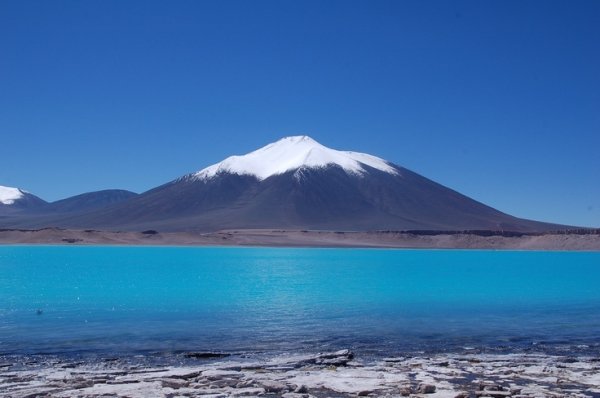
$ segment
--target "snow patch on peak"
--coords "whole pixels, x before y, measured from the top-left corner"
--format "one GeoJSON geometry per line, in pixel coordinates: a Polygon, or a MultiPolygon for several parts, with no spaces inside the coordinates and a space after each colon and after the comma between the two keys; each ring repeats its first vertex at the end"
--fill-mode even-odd
{"type": "Polygon", "coordinates": [[[24,195],[24,191],[17,188],[2,186],[0,186],[0,203],[6,205],[12,205],[17,200],[21,199],[24,195]]]}
{"type": "Polygon", "coordinates": [[[348,173],[360,175],[366,172],[364,165],[392,174],[398,174],[397,170],[385,160],[371,155],[356,152],[335,150],[324,146],[307,135],[284,137],[275,142],[242,156],[232,156],[191,175],[194,179],[209,179],[221,173],[228,173],[242,175],[251,175],[260,180],[292,170],[303,168],[319,168],[334,165],[341,167],[348,173]]]}

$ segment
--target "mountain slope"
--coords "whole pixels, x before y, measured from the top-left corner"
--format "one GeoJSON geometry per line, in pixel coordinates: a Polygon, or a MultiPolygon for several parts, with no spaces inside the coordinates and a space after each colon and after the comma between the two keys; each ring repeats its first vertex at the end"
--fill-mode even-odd
{"type": "MultiPolygon", "coordinates": [[[[371,155],[330,149],[305,136],[285,138],[246,155],[230,157],[221,162],[178,179],[120,203],[83,214],[44,220],[43,226],[128,230],[156,229],[167,231],[267,228],[276,229],[368,230],[396,230],[417,229],[450,230],[482,229],[524,231],[545,231],[565,228],[561,226],[516,218],[489,207],[406,169],[371,155]]],[[[40,226],[40,220],[30,220],[24,224],[40,226]]]]}
{"type": "Polygon", "coordinates": [[[100,208],[119,203],[137,196],[137,194],[131,191],[115,189],[109,189],[81,194],[50,203],[44,208],[45,211],[59,213],[74,213],[94,210],[100,208]]]}

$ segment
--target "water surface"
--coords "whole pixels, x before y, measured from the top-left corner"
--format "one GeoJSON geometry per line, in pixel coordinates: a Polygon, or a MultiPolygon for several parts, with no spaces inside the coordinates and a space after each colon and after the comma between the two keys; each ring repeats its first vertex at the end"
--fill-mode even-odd
{"type": "Polygon", "coordinates": [[[210,350],[237,352],[279,352],[320,351],[346,347],[371,355],[422,351],[429,352],[474,349],[486,351],[554,350],[599,352],[600,335],[600,252],[522,252],[419,250],[240,248],[116,247],[0,246],[0,355],[98,353],[105,355],[210,350]]]}

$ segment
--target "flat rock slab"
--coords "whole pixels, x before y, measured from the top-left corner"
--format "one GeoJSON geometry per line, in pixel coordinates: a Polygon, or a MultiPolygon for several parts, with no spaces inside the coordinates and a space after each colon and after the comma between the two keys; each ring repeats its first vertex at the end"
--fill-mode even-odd
{"type": "Polygon", "coordinates": [[[0,397],[7,398],[83,396],[87,398],[116,397],[142,398],[147,397],[207,397],[262,396],[291,398],[408,396],[417,397],[446,398],[489,397],[493,398],[514,397],[526,398],[559,396],[579,398],[599,396],[600,392],[600,362],[592,358],[568,358],[555,356],[526,354],[494,355],[476,354],[472,355],[446,354],[432,357],[388,358],[373,362],[363,362],[349,351],[345,350],[331,353],[308,355],[284,355],[251,363],[229,359],[204,365],[162,367],[125,365],[119,361],[100,361],[96,363],[28,362],[29,369],[11,370],[12,365],[0,368],[0,397]],[[328,361],[334,361],[340,365],[332,366],[328,361]]]}

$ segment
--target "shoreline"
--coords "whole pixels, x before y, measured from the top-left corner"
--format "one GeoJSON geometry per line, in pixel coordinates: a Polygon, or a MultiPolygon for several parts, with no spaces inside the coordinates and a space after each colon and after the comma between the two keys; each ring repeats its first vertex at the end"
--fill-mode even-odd
{"type": "Polygon", "coordinates": [[[349,349],[334,352],[311,354],[285,354],[263,359],[241,358],[207,360],[208,356],[200,356],[196,364],[167,365],[141,365],[112,358],[94,363],[59,360],[36,363],[30,360],[24,368],[12,370],[10,364],[0,364],[0,396],[15,398],[42,396],[62,397],[83,396],[91,398],[111,396],[124,397],[201,397],[268,396],[290,398],[381,396],[397,396],[453,398],[488,397],[596,397],[600,396],[600,358],[585,356],[577,357],[527,353],[503,354],[439,354],[382,358],[370,361],[356,357],[349,349]]]}
{"type": "Polygon", "coordinates": [[[363,232],[341,231],[257,230],[228,230],[213,232],[108,231],[46,228],[37,230],[15,229],[0,229],[0,245],[53,245],[76,246],[158,246],[207,247],[255,247],[310,248],[384,248],[419,249],[457,249],[551,251],[600,251],[600,231],[581,233],[574,232],[564,233],[527,234],[493,231],[381,231],[363,232]]]}

